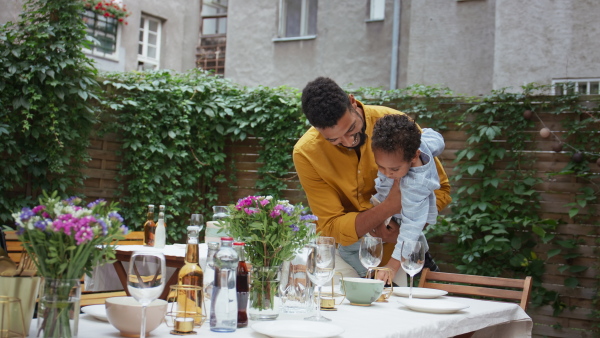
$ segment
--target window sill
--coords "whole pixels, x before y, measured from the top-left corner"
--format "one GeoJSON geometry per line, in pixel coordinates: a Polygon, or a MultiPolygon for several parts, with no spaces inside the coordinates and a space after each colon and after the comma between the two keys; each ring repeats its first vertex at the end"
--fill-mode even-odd
{"type": "Polygon", "coordinates": [[[380,22],[384,22],[384,19],[368,19],[364,21],[367,23],[380,22]]]}
{"type": "Polygon", "coordinates": [[[88,50],[84,50],[84,54],[88,56],[88,57],[92,57],[109,61],[117,62],[118,64],[119,60],[118,55],[107,55],[97,54],[93,53],[88,50]]]}
{"type": "Polygon", "coordinates": [[[308,36],[295,37],[275,38],[271,40],[274,42],[283,42],[294,41],[311,40],[316,39],[317,35],[306,35],[308,36]]]}

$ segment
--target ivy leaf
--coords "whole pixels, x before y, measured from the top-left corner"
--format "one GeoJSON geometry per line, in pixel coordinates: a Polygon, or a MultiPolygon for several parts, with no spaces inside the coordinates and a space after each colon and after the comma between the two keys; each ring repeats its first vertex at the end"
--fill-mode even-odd
{"type": "Polygon", "coordinates": [[[495,237],[492,235],[486,235],[484,238],[484,239],[486,243],[493,239],[495,237]]]}
{"type": "Polygon", "coordinates": [[[548,258],[550,258],[557,255],[558,254],[563,250],[559,249],[551,249],[553,250],[549,250],[547,254],[548,258]]]}
{"type": "Polygon", "coordinates": [[[569,277],[565,279],[564,284],[566,287],[573,288],[577,287],[579,285],[579,281],[577,278],[573,277],[569,277]]]}
{"type": "Polygon", "coordinates": [[[572,266],[570,266],[569,271],[573,273],[579,273],[584,271],[588,269],[590,267],[586,266],[574,265],[572,266]]]}
{"type": "Polygon", "coordinates": [[[176,133],[172,131],[169,131],[168,134],[171,139],[177,138],[176,137],[176,133]]]}
{"type": "Polygon", "coordinates": [[[537,226],[533,226],[532,229],[532,231],[536,234],[541,237],[544,237],[546,233],[546,231],[541,227],[537,226]]]}

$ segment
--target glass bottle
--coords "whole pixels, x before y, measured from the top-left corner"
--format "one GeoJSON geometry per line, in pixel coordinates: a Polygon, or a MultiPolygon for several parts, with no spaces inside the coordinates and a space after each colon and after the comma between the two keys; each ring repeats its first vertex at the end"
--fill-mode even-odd
{"type": "MultiPolygon", "coordinates": [[[[187,226],[187,237],[186,254],[184,260],[185,262],[184,266],[180,269],[178,276],[178,285],[188,285],[200,287],[202,291],[203,283],[203,271],[199,264],[199,252],[198,241],[199,227],[195,226],[187,226]]],[[[184,309],[177,311],[185,311],[185,314],[202,313],[201,308],[202,300],[195,299],[197,293],[193,291],[188,291],[180,290],[177,296],[178,307],[183,305],[184,309]]],[[[194,316],[194,324],[201,325],[201,316],[194,316]]],[[[201,298],[201,293],[199,295],[201,298]]]]}
{"type": "Polygon", "coordinates": [[[249,292],[249,270],[245,260],[245,243],[241,242],[235,242],[233,245],[239,257],[236,276],[236,288],[238,307],[237,324],[237,328],[248,327],[248,319],[247,308],[249,292]]]}
{"type": "Polygon", "coordinates": [[[156,226],[155,230],[154,243],[154,247],[157,248],[164,248],[166,244],[166,233],[164,219],[164,214],[163,212],[159,212],[158,220],[156,226]]]}
{"type": "MultiPolygon", "coordinates": [[[[165,205],[159,205],[159,213],[161,212],[165,214],[163,215],[166,215],[165,205]]],[[[166,217],[165,218],[164,223],[165,229],[167,226],[166,217]]]]}
{"type": "Polygon", "coordinates": [[[217,332],[232,332],[236,330],[237,324],[237,313],[236,276],[238,261],[238,255],[232,246],[233,238],[229,237],[221,237],[221,246],[214,258],[215,274],[214,285],[211,300],[210,329],[217,332]]]}
{"type": "Polygon", "coordinates": [[[154,221],[154,205],[150,204],[148,206],[147,219],[143,226],[144,232],[144,245],[149,246],[154,246],[154,237],[155,233],[156,225],[154,221]]]}
{"type": "Polygon", "coordinates": [[[208,242],[207,244],[208,248],[207,257],[206,267],[206,271],[204,283],[205,287],[205,294],[208,300],[212,295],[212,290],[214,285],[213,280],[214,282],[214,256],[218,251],[220,247],[220,242],[208,242]]]}

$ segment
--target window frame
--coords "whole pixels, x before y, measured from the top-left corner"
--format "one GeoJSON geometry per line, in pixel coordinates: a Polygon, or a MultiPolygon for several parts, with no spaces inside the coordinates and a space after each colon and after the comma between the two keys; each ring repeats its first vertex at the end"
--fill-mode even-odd
{"type": "Polygon", "coordinates": [[[138,49],[137,56],[138,66],[138,70],[140,70],[140,63],[154,65],[154,70],[160,69],[161,42],[162,36],[162,29],[163,21],[157,17],[142,13],[139,21],[144,20],[144,27],[140,27],[138,24],[138,34],[142,33],[143,39],[141,42],[138,35],[138,49]],[[157,35],[156,44],[156,58],[152,58],[148,56],[148,52],[149,42],[148,38],[150,31],[149,29],[150,21],[154,21],[158,23],[156,35],[157,35]],[[139,49],[140,43],[142,46],[142,54],[139,53],[139,49]]]}
{"type": "Polygon", "coordinates": [[[369,3],[369,18],[365,21],[368,22],[380,22],[385,20],[385,0],[370,0],[369,3]],[[382,16],[380,17],[374,17],[375,13],[375,8],[376,10],[377,5],[381,5],[382,11],[382,16]]]}
{"type": "Polygon", "coordinates": [[[556,96],[561,95],[565,95],[569,94],[567,85],[573,84],[573,93],[580,93],[580,85],[585,83],[586,91],[581,95],[600,95],[600,78],[582,78],[578,79],[552,79],[552,94],[556,96]],[[592,84],[597,84],[596,92],[591,92],[592,84]],[[556,88],[560,86],[561,88],[556,88]]]}
{"type": "Polygon", "coordinates": [[[83,19],[87,18],[91,18],[89,14],[94,14],[94,22],[95,24],[91,31],[87,23],[86,23],[86,38],[95,46],[93,39],[97,36],[93,33],[97,31],[102,33],[106,36],[108,32],[100,29],[96,29],[96,23],[102,21],[108,23],[108,20],[114,21],[116,28],[114,35],[114,45],[115,47],[113,52],[109,54],[98,50],[98,47],[93,47],[91,50],[85,47],[82,48],[83,52],[88,55],[114,61],[119,61],[119,51],[121,43],[121,34],[122,36],[121,26],[117,20],[113,18],[109,18],[99,15],[91,10],[87,9],[85,11],[85,15],[83,15],[83,19]]]}
{"type": "Polygon", "coordinates": [[[317,7],[316,11],[318,17],[318,0],[302,0],[300,18],[300,35],[291,37],[286,36],[287,32],[286,28],[287,24],[287,0],[279,0],[279,16],[278,37],[273,39],[274,42],[281,41],[288,41],[307,40],[314,39],[318,36],[316,34],[308,34],[309,26],[310,13],[309,12],[309,1],[316,1],[317,7]]]}

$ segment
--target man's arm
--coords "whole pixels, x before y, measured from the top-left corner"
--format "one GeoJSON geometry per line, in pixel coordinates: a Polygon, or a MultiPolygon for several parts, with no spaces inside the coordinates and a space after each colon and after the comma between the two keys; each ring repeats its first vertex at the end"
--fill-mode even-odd
{"type": "Polygon", "coordinates": [[[317,229],[322,235],[334,237],[339,244],[349,245],[354,243],[365,234],[383,223],[385,219],[398,212],[398,207],[400,203],[400,193],[396,182],[397,194],[393,194],[383,203],[376,207],[360,212],[348,212],[347,208],[351,208],[351,197],[341,196],[337,190],[320,177],[310,160],[298,152],[294,152],[293,157],[295,166],[302,186],[306,194],[311,212],[319,218],[317,222],[317,229]]]}

